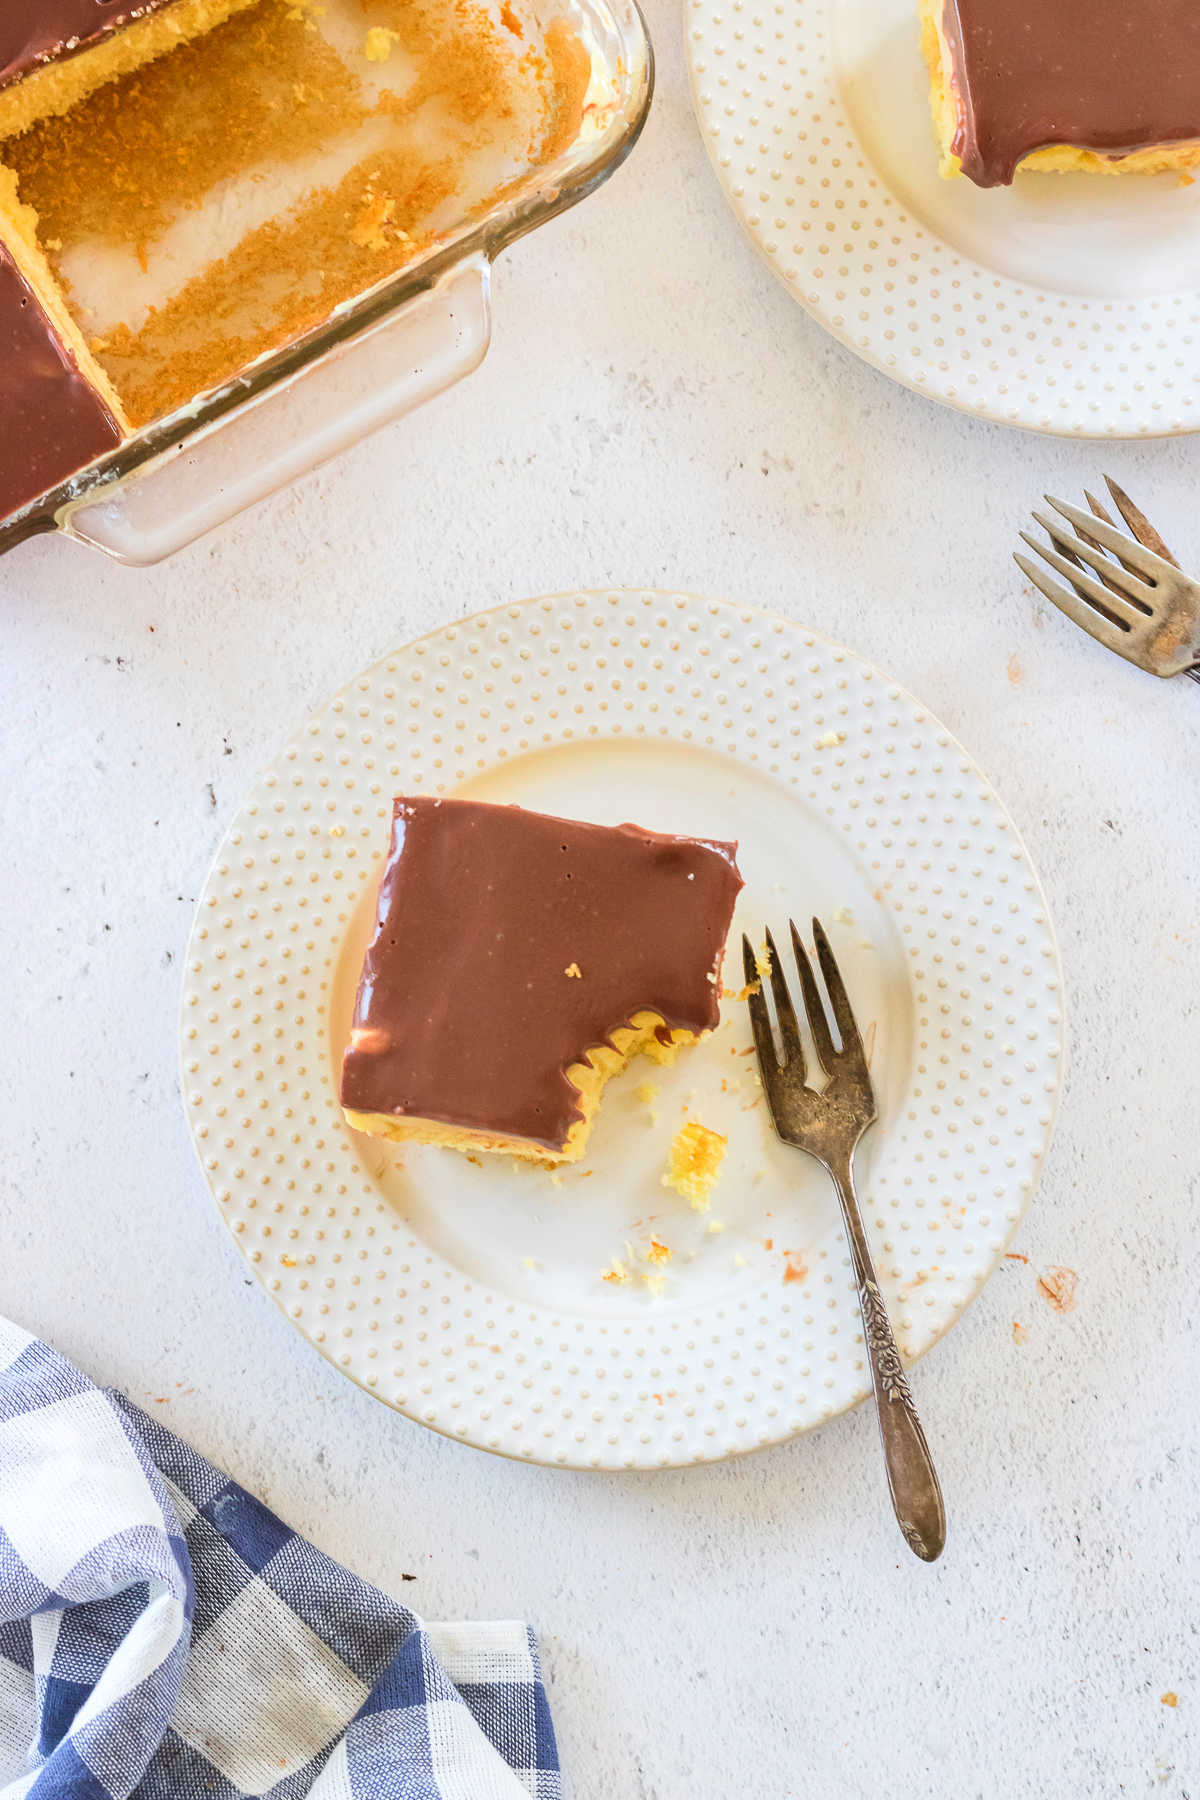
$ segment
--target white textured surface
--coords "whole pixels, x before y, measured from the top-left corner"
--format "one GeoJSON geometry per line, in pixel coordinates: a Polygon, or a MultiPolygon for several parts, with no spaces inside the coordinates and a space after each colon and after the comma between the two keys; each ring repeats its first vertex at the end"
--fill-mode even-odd
{"type": "Polygon", "coordinates": [[[411,1417],[482,1449],[561,1466],[625,1470],[712,1461],[779,1441],[829,1419],[871,1391],[855,1281],[827,1175],[778,1145],[764,1109],[745,1006],[726,1001],[720,1029],[668,1072],[642,1064],[613,1086],[580,1167],[552,1177],[504,1159],[389,1147],[346,1126],[336,1086],[397,792],[466,793],[577,817],[736,841],[742,879],[724,985],[741,982],[739,939],[823,915],[868,1046],[881,1118],[858,1157],[859,1194],[875,1234],[877,1270],[904,1355],[918,1358],[953,1324],[996,1266],[1035,1188],[1062,1081],[1062,975],[1038,879],[994,791],[938,721],[883,673],[779,618],[700,597],[629,588],[548,596],[473,616],[383,658],[331,697],[277,757],[229,829],[201,897],[187,948],[180,1038],[184,1106],[212,1193],[247,1262],[302,1334],[354,1380],[411,1417]],[[725,1134],[729,1146],[707,1220],[660,1184],[671,1138],[690,1115],[725,1134]],[[653,1111],[636,1101],[646,1071],[655,1076],[653,1111]],[[665,1265],[644,1261],[655,1239],[668,1241],[665,1265]]]}
{"type": "Polygon", "coordinates": [[[1194,441],[1101,447],[1034,440],[938,408],[890,383],[826,337],[763,266],[727,213],[690,114],[677,9],[653,5],[662,85],[645,142],[625,170],[583,208],[518,246],[499,270],[495,351],[472,381],[317,479],[156,572],[128,573],[46,540],[0,561],[6,846],[4,963],[9,1039],[3,1109],[0,1307],[160,1412],[332,1552],[402,1593],[430,1617],[530,1615],[543,1634],[574,1800],[963,1796],[1196,1795],[1197,1206],[1196,1070],[1200,1060],[1200,693],[1130,672],[1033,601],[1008,560],[1017,521],[1043,487],[1074,496],[1107,466],[1196,564],[1200,454],[1194,441]],[[309,1351],[248,1277],[205,1192],[178,1101],[175,1060],[180,963],[193,903],[226,825],[278,745],[337,682],[395,643],[492,601],[615,582],[668,584],[778,608],[881,663],[959,733],[1012,808],[1044,878],[1065,961],[1070,1039],[1067,1093],[1044,1179],[1009,1263],[917,1373],[951,1513],[946,1558],[930,1571],[904,1553],[888,1518],[870,1413],[861,1410],[790,1446],[704,1470],[598,1478],[500,1462],[423,1432],[358,1391],[309,1351]],[[1060,1263],[1080,1272],[1076,1311],[1057,1317],[1036,1294],[1037,1273],[1060,1263]]]}

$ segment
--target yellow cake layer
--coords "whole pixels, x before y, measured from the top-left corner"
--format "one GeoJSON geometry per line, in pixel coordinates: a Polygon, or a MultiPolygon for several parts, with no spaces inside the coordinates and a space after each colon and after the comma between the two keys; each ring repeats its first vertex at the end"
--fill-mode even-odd
{"type": "Polygon", "coordinates": [[[572,1125],[565,1145],[557,1152],[530,1140],[419,1118],[343,1109],[352,1129],[398,1142],[413,1142],[457,1149],[464,1152],[504,1154],[548,1166],[576,1163],[583,1155],[607,1082],[626,1068],[635,1056],[644,1054],[660,1064],[672,1062],[680,1049],[696,1044],[705,1034],[671,1030],[667,1044],[657,1034],[666,1025],[661,1016],[648,1010],[635,1014],[629,1026],[614,1030],[612,1043],[590,1048],[583,1063],[571,1065],[566,1072],[568,1080],[578,1091],[582,1117],[572,1125]]]}
{"type": "Polygon", "coordinates": [[[119,397],[108,376],[100,366],[65,303],[62,291],[53,274],[38,242],[36,212],[20,202],[16,176],[0,162],[0,240],[50,320],[56,335],[72,356],[84,377],[103,399],[121,430],[128,433],[130,425],[119,397]]]}
{"type": "Polygon", "coordinates": [[[42,65],[0,92],[0,140],[16,136],[40,120],[64,115],[94,91],[162,56],[191,39],[216,27],[258,0],[175,0],[174,4],[136,20],[89,48],[42,65]]]}
{"type": "MultiPolygon", "coordinates": [[[[1103,174],[1153,174],[1173,171],[1184,173],[1200,165],[1200,141],[1186,141],[1175,144],[1146,147],[1122,156],[1113,156],[1074,145],[1050,145],[1033,151],[1019,162],[1021,172],[1103,174]]],[[[922,50],[931,75],[931,99],[935,135],[939,150],[939,174],[949,180],[962,175],[961,163],[952,147],[958,127],[958,106],[951,80],[953,57],[943,29],[945,0],[919,0],[922,50]]]]}

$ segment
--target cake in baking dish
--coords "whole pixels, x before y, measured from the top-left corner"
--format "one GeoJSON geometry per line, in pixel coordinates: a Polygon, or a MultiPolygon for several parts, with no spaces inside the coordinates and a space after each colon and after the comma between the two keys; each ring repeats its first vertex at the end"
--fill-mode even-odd
{"type": "Polygon", "coordinates": [[[1195,0],[1047,0],[920,0],[922,43],[931,74],[933,112],[942,176],[964,174],[981,188],[1010,184],[1017,170],[1098,174],[1184,172],[1200,164],[1200,7],[1195,0]]]}
{"type": "Polygon", "coordinates": [[[0,7],[0,139],[15,136],[43,118],[62,115],[101,86],[135,70],[220,23],[256,0],[134,0],[127,5],[118,0],[2,0],[0,7]]]}
{"type": "Polygon", "coordinates": [[[8,465],[0,468],[0,522],[94,462],[115,427],[118,443],[216,392],[239,392],[247,369],[334,319],[343,307],[492,211],[578,135],[591,73],[591,56],[565,18],[540,28],[527,0],[0,0],[0,247],[5,255],[9,324],[0,338],[8,465]],[[28,383],[13,347],[14,305],[45,351],[28,383]],[[21,465],[19,440],[42,429],[44,402],[53,387],[62,429],[21,465]]]}
{"type": "Polygon", "coordinates": [[[610,828],[482,802],[422,797],[396,799],[391,842],[342,1068],[341,1101],[350,1125],[380,1137],[511,1155],[546,1164],[574,1162],[582,1154],[607,1080],[639,1053],[664,1062],[714,1029],[719,1021],[720,967],[740,878],[734,844],[654,833],[628,824],[610,828]]]}

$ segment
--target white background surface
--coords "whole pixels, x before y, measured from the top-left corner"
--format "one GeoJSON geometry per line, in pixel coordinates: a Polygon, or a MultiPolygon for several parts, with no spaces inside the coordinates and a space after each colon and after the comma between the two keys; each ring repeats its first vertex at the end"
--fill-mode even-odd
{"type": "Polygon", "coordinates": [[[9,1033],[0,1162],[0,1308],[163,1416],[319,1543],[432,1617],[528,1615],[542,1636],[570,1795],[579,1800],[724,1800],[728,1797],[1200,1795],[1196,1613],[1198,1452],[1196,1327],[1200,1024],[1200,690],[1141,678],[1036,604],[1008,560],[1017,522],[1045,486],[1073,497],[1111,469],[1193,564],[1200,564],[1200,445],[1088,446],[1037,440],[966,420],[897,388],[829,341],[758,262],[724,209],[688,110],[677,7],[655,0],[660,91],[646,139],[626,169],[584,207],[518,246],[498,272],[496,348],[466,386],[157,572],[123,572],[55,540],[27,545],[0,563],[6,849],[4,967],[9,1033]],[[933,1571],[904,1552],[887,1511],[871,1413],[859,1412],[785,1448],[711,1469],[620,1479],[513,1466],[430,1436],[353,1389],[300,1340],[248,1276],[204,1192],[175,1087],[178,969],[194,899],[228,817],[286,734],[347,675],[397,642],[478,607],[536,592],[616,583],[686,587],[778,609],[856,647],[925,699],[977,756],[1012,809],[1043,872],[1066,963],[1071,1045],[1067,1097],[1043,1184],[1009,1262],[915,1380],[946,1488],[952,1538],[933,1571]],[[1077,1310],[1060,1318],[1035,1291],[1038,1272],[1060,1263],[1079,1271],[1077,1310]]]}

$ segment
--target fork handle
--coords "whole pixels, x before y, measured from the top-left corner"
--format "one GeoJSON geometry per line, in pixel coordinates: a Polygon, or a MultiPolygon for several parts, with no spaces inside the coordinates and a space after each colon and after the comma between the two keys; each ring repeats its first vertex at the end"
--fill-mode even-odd
{"type": "Polygon", "coordinates": [[[916,1555],[927,1562],[935,1562],[944,1548],[946,1533],[944,1504],[938,1479],[898,1350],[889,1316],[879,1288],[855,1190],[851,1160],[843,1170],[831,1169],[843,1214],[850,1247],[873,1383],[881,1441],[894,1512],[905,1540],[916,1555]]]}

